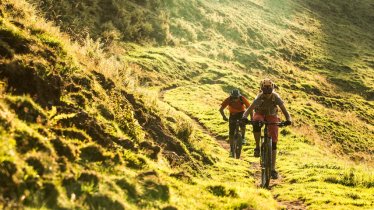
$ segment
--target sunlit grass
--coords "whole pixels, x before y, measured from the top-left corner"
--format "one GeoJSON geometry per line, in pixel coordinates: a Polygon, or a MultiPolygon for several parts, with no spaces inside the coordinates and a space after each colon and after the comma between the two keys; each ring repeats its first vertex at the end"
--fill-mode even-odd
{"type": "MultiPolygon", "coordinates": [[[[361,36],[361,29],[348,22],[341,23],[332,17],[315,13],[327,8],[351,7],[335,1],[326,6],[322,1],[310,2],[240,1],[227,3],[227,1],[172,1],[176,4],[169,7],[171,14],[163,13],[159,18],[165,20],[160,31],[166,30],[171,46],[150,46],[146,44],[119,43],[119,38],[95,40],[87,36],[78,43],[73,42],[56,27],[37,16],[33,7],[23,1],[4,0],[15,7],[1,11],[0,28],[20,41],[30,41],[34,55],[15,55],[16,59],[30,61],[38,58],[37,52],[47,52],[63,62],[57,66],[48,66],[55,72],[62,72],[77,73],[74,78],[64,77],[65,87],[72,84],[78,93],[61,95],[61,101],[68,109],[61,113],[55,107],[50,109],[37,105],[32,96],[18,96],[25,101],[49,120],[45,126],[38,121],[26,123],[18,118],[22,110],[11,109],[0,100],[0,161],[9,161],[16,165],[17,173],[10,179],[20,183],[28,178],[36,180],[39,191],[31,189],[18,197],[29,199],[41,199],[39,204],[32,203],[30,208],[47,208],[48,193],[41,192],[48,186],[60,195],[53,207],[88,208],[90,204],[110,209],[117,205],[127,208],[157,209],[172,206],[183,209],[275,209],[280,207],[276,200],[301,201],[310,209],[330,208],[373,208],[372,144],[370,140],[373,133],[373,103],[368,99],[374,85],[370,67],[372,63],[370,28],[361,36]],[[280,86],[279,91],[294,119],[294,127],[287,128],[279,143],[278,166],[282,179],[272,190],[259,189],[255,178],[257,158],[252,157],[254,141],[249,127],[247,134],[247,143],[241,160],[232,160],[214,137],[227,138],[228,126],[217,110],[232,88],[240,88],[251,102],[258,91],[258,82],[265,77],[271,77],[280,86]],[[132,142],[152,142],[148,131],[159,125],[170,139],[180,144],[186,158],[191,159],[176,167],[170,165],[164,154],[167,148],[162,148],[156,159],[150,159],[140,148],[125,149],[116,144],[107,148],[99,145],[93,128],[100,130],[113,140],[123,139],[132,142]],[[77,161],[67,161],[65,157],[57,157],[56,148],[51,143],[60,137],[63,150],[71,148],[79,155],[84,148],[92,149],[107,160],[95,162],[86,161],[78,155],[77,161]],[[25,163],[27,157],[42,158],[41,165],[47,169],[49,164],[57,169],[43,177],[37,174],[37,169],[25,163]],[[90,122],[85,128],[72,127],[62,128],[61,121],[68,121],[76,116],[74,109],[93,118],[80,119],[79,123],[90,122]],[[104,89],[90,72],[99,72],[114,82],[114,90],[104,89]],[[79,175],[88,169],[98,173],[99,185],[79,180],[79,175]],[[29,138],[42,143],[24,155],[17,151],[29,138]],[[68,175],[73,177],[67,183],[84,195],[73,199],[62,182],[68,175]],[[72,83],[78,75],[86,81],[86,87],[72,83]],[[141,124],[157,116],[161,120],[148,127],[141,124]],[[134,101],[129,104],[123,93],[134,96],[134,101]],[[77,96],[88,103],[77,106],[77,96]],[[345,32],[341,36],[335,32],[337,27],[345,32]],[[84,139],[64,135],[69,132],[84,139]],[[61,136],[51,129],[63,130],[61,136]],[[211,162],[204,164],[202,155],[211,162]],[[99,196],[98,203],[90,196],[99,196]],[[358,48],[351,53],[347,48],[358,48]],[[14,136],[18,137],[18,146],[14,136]]],[[[149,33],[154,26],[143,19],[139,25],[149,33]]],[[[41,57],[41,65],[50,62],[41,57]]],[[[118,36],[109,30],[104,34],[118,36]]],[[[11,94],[0,88],[0,94],[11,94]]],[[[48,76],[52,72],[39,72],[48,76]]],[[[137,27],[126,30],[132,33],[137,27]]]]}

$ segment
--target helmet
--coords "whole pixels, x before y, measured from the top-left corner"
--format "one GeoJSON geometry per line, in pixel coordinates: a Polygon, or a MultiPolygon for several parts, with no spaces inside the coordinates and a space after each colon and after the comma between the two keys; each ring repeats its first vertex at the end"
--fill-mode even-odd
{"type": "Polygon", "coordinates": [[[237,89],[233,89],[231,92],[230,96],[236,98],[240,97],[241,95],[239,90],[237,89]]]}
{"type": "Polygon", "coordinates": [[[260,84],[261,89],[264,94],[270,94],[272,93],[275,86],[274,84],[270,79],[266,78],[267,79],[262,80],[260,84]]]}

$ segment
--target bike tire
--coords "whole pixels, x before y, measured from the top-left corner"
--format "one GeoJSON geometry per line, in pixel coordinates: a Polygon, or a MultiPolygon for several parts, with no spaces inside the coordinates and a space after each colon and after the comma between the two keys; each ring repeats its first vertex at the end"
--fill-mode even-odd
{"type": "Polygon", "coordinates": [[[271,176],[272,154],[272,140],[270,137],[267,142],[266,149],[267,147],[266,160],[266,165],[265,170],[266,178],[265,187],[268,188],[270,183],[271,176]]]}
{"type": "Polygon", "coordinates": [[[238,138],[237,134],[233,136],[235,137],[234,138],[232,142],[233,145],[232,146],[230,149],[231,149],[233,154],[233,158],[236,158],[236,154],[237,142],[237,138],[238,138]]]}
{"type": "Polygon", "coordinates": [[[265,166],[266,164],[265,159],[266,157],[265,152],[266,154],[265,148],[263,137],[261,137],[260,148],[260,158],[261,174],[261,181],[260,185],[263,189],[265,186],[266,181],[265,176],[266,178],[265,170],[265,166]]]}
{"type": "Polygon", "coordinates": [[[236,140],[236,145],[235,149],[236,157],[235,155],[236,159],[239,159],[241,155],[242,145],[242,139],[241,134],[238,134],[237,138],[235,138],[236,140]]]}
{"type": "Polygon", "coordinates": [[[263,142],[261,148],[261,187],[264,188],[268,188],[270,183],[271,173],[271,165],[272,141],[270,137],[267,141],[263,142]]]}

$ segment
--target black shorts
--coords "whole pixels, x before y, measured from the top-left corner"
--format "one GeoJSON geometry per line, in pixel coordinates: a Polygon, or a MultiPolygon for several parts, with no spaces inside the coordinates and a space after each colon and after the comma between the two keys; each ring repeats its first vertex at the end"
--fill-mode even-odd
{"type": "MultiPolygon", "coordinates": [[[[229,123],[229,136],[233,136],[235,131],[236,123],[236,121],[242,119],[242,117],[244,113],[245,112],[241,112],[232,114],[230,112],[229,123]]],[[[240,127],[243,129],[245,129],[245,125],[244,125],[240,127]]]]}

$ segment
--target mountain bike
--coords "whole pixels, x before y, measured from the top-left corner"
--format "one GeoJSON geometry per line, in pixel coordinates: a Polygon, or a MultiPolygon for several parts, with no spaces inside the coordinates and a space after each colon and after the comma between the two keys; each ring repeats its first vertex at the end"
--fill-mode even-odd
{"type": "Polygon", "coordinates": [[[261,136],[260,143],[260,155],[261,175],[261,185],[259,185],[263,188],[268,188],[270,183],[271,174],[272,156],[272,139],[268,134],[268,125],[275,125],[281,127],[285,126],[285,122],[280,122],[272,123],[264,121],[249,121],[243,123],[248,124],[255,124],[255,123],[261,127],[265,125],[263,136],[261,136]]]}
{"type": "Polygon", "coordinates": [[[235,120],[235,129],[233,137],[231,141],[230,142],[230,151],[234,158],[239,159],[241,154],[242,146],[242,135],[241,120],[235,120]]]}

